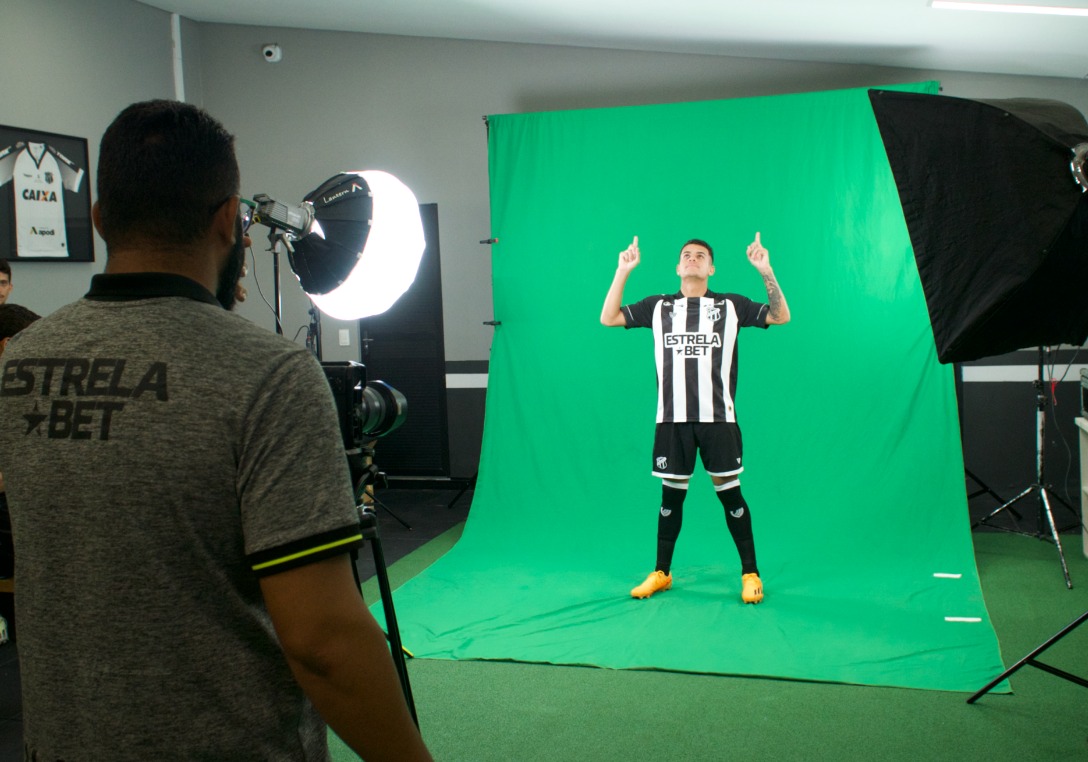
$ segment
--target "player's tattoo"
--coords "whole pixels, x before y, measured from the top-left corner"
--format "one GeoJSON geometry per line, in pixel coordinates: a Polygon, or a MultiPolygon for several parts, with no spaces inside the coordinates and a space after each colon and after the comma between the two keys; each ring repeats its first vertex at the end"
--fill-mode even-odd
{"type": "Polygon", "coordinates": [[[777,320],[782,317],[781,313],[784,301],[781,289],[776,280],[773,272],[768,272],[763,275],[763,277],[767,292],[769,308],[769,314],[777,320]]]}

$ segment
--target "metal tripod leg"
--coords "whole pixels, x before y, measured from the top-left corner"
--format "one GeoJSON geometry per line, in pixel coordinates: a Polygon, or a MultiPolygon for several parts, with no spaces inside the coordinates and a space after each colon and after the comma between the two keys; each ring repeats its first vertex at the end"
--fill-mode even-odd
{"type": "Polygon", "coordinates": [[[467,491],[475,489],[478,476],[478,470],[471,478],[467,480],[460,490],[447,505],[447,509],[451,509],[467,491]]]}
{"type": "MultiPolygon", "coordinates": [[[[1067,589],[1072,589],[1071,579],[1061,543],[1060,536],[1055,523],[1046,488],[1039,484],[1033,484],[1011,500],[973,524],[972,528],[979,526],[1005,509],[1012,511],[1011,506],[1023,498],[1037,491],[1042,508],[1041,509],[1049,528],[1049,538],[1041,532],[1031,535],[1041,539],[1049,539],[1057,549],[1067,589]]],[[[1020,534],[1024,534],[1019,530],[1010,530],[1006,528],[994,526],[993,529],[1020,534]]]]}
{"type": "Polygon", "coordinates": [[[1040,496],[1040,500],[1042,501],[1049,526],[1052,539],[1057,549],[1066,584],[1068,589],[1072,589],[1072,585],[1070,575],[1060,540],[1060,536],[1056,526],[1045,486],[1038,485],[1040,496]]]}
{"type": "MultiPolygon", "coordinates": [[[[390,645],[392,659],[405,697],[406,704],[418,729],[419,724],[404,656],[405,652],[400,637],[386,565],[377,526],[377,519],[372,511],[363,506],[359,506],[360,526],[363,538],[370,543],[375,565],[375,570],[386,623],[386,637],[390,645]]],[[[357,585],[359,585],[358,571],[355,567],[354,561],[358,554],[352,551],[353,569],[357,585]]]]}
{"type": "MultiPolygon", "coordinates": [[[[1014,504],[1031,493],[1037,485],[1032,485],[1010,500],[1004,503],[982,518],[970,525],[972,529],[984,524],[989,520],[1007,509],[1012,514],[1017,527],[1019,527],[1019,520],[1022,516],[1012,508],[1014,504]]],[[[1004,528],[998,527],[992,527],[999,530],[1004,528]]]]}
{"type": "Polygon", "coordinates": [[[381,500],[371,493],[367,493],[367,496],[371,501],[382,509],[405,528],[410,531],[414,528],[395,513],[381,500]]]}
{"type": "MultiPolygon", "coordinates": [[[[975,482],[981,488],[974,492],[969,493],[967,497],[968,501],[983,494],[988,494],[996,500],[998,504],[1004,504],[1006,501],[989,486],[984,482],[969,469],[965,467],[965,476],[975,482]]],[[[1018,520],[1020,517],[1014,510],[1012,513],[1018,520]]]]}
{"type": "Polygon", "coordinates": [[[1022,667],[1026,665],[1032,666],[1085,687],[1088,687],[1088,681],[1080,677],[1038,661],[1034,658],[1040,654],[1088,619],[1088,610],[1086,612],[1053,636],[969,698],[966,703],[972,704],[1022,667]]]}
{"type": "MultiPolygon", "coordinates": [[[[1038,375],[1034,383],[1036,394],[1036,481],[1011,500],[1002,505],[983,518],[972,524],[972,528],[976,528],[1006,509],[1010,511],[1016,519],[1020,516],[1011,507],[1020,500],[1038,490],[1041,508],[1036,532],[1029,534],[1039,539],[1048,539],[1053,542],[1058,551],[1064,578],[1068,589],[1072,589],[1072,583],[1047,493],[1045,472],[1046,412],[1047,406],[1044,391],[1044,363],[1045,351],[1044,347],[1039,347],[1037,369],[1038,375]],[[1043,526],[1044,515],[1049,529],[1049,537],[1044,533],[1043,526]]],[[[1003,531],[1028,534],[1020,530],[1017,521],[1017,530],[1011,530],[998,526],[991,527],[1003,531]]],[[[1062,499],[1056,498],[1072,512],[1072,507],[1062,499]]]]}

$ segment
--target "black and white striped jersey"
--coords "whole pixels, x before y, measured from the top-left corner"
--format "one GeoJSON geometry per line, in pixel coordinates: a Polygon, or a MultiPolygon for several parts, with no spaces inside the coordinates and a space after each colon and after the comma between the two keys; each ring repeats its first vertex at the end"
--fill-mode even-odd
{"type": "Polygon", "coordinates": [[[682,293],[652,296],[622,307],[628,328],[640,327],[653,328],[658,384],[657,423],[708,422],[736,422],[734,401],[737,375],[737,334],[741,327],[766,327],[766,316],[769,306],[736,294],[724,294],[707,291],[703,297],[684,297],[682,293]]]}
{"type": "Polygon", "coordinates": [[[0,187],[13,181],[14,195],[14,212],[17,234],[16,255],[23,257],[68,257],[64,199],[64,190],[78,192],[85,172],[51,146],[41,143],[21,141],[0,151],[0,187]]]}

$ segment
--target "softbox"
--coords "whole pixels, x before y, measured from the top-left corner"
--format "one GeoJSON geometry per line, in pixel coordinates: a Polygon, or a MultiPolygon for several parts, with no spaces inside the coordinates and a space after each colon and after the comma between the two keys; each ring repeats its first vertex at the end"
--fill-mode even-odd
{"type": "Polygon", "coordinates": [[[357,174],[342,173],[331,178],[309,194],[303,200],[312,203],[316,222],[315,230],[297,240],[289,251],[290,264],[307,294],[326,294],[338,288],[353,271],[367,242],[372,220],[372,198],[366,181],[357,174]]]}
{"type": "Polygon", "coordinates": [[[1062,343],[1083,344],[1088,335],[1088,198],[1071,170],[1075,147],[1088,141],[1088,124],[1076,108],[1054,101],[1019,99],[984,101],[883,90],[869,90],[869,96],[899,194],[930,317],[938,358],[943,363],[966,361],[1028,347],[1062,343]]]}

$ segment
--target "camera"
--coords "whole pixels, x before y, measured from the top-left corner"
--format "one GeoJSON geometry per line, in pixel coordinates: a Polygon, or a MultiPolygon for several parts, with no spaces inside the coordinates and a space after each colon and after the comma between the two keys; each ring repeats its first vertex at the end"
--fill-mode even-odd
{"type": "Polygon", "coordinates": [[[262,46],[262,54],[265,60],[271,63],[275,63],[281,61],[283,56],[282,48],[278,44],[272,43],[262,46]]]}
{"type": "Polygon", "coordinates": [[[352,361],[321,362],[336,404],[345,451],[350,453],[362,449],[366,442],[390,433],[404,422],[407,412],[407,401],[403,394],[383,381],[377,380],[367,383],[366,365],[352,361]]]}

